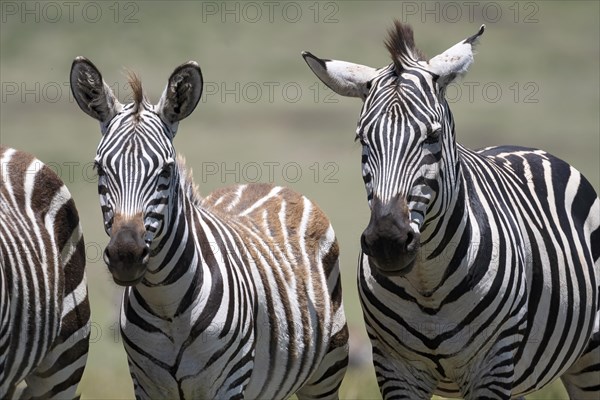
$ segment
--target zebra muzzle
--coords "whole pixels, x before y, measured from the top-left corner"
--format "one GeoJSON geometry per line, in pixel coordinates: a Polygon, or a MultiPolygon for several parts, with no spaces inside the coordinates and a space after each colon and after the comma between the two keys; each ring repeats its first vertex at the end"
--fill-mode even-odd
{"type": "Polygon", "coordinates": [[[116,284],[123,286],[131,286],[140,282],[143,278],[146,272],[148,263],[150,256],[150,251],[145,239],[145,230],[141,222],[134,220],[127,220],[129,221],[113,224],[111,238],[104,252],[103,256],[116,284]]]}
{"type": "Polygon", "coordinates": [[[384,205],[375,197],[372,202],[371,217],[368,225],[361,236],[361,249],[369,258],[370,263],[383,273],[403,275],[411,271],[415,264],[416,256],[420,246],[420,233],[411,226],[408,209],[403,201],[397,199],[384,205]]]}

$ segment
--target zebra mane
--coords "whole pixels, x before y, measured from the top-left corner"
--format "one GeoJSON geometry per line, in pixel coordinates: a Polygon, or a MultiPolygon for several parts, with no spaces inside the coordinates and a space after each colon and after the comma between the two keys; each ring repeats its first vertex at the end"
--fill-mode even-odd
{"type": "Polygon", "coordinates": [[[192,201],[193,204],[198,205],[202,202],[202,197],[196,184],[194,183],[193,178],[192,170],[187,170],[185,163],[185,156],[178,154],[177,157],[177,167],[179,171],[180,179],[182,183],[185,195],[192,201]]]}
{"type": "Polygon", "coordinates": [[[390,54],[396,70],[397,72],[402,71],[406,67],[416,63],[418,61],[426,60],[425,56],[415,45],[413,31],[410,25],[401,23],[399,20],[394,20],[394,27],[389,30],[387,40],[385,41],[385,45],[390,54]]]}
{"type": "Polygon", "coordinates": [[[127,75],[128,83],[131,88],[133,95],[134,106],[133,111],[135,114],[139,115],[140,107],[144,100],[144,96],[143,91],[142,84],[141,80],[136,73],[130,70],[127,70],[127,75]]]}

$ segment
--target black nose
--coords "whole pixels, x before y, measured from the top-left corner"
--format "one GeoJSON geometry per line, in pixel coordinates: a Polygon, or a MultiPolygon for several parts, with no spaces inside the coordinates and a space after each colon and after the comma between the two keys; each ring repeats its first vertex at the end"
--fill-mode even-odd
{"type": "Polygon", "coordinates": [[[392,201],[384,205],[378,199],[373,199],[372,204],[371,217],[368,225],[361,236],[361,249],[380,270],[391,271],[409,270],[414,263],[416,253],[420,244],[420,234],[411,228],[406,204],[402,201],[392,201]]]}
{"type": "Polygon", "coordinates": [[[409,253],[414,251],[418,246],[418,234],[412,231],[409,226],[390,229],[389,224],[383,221],[381,225],[389,225],[386,227],[381,227],[374,225],[369,225],[367,229],[361,234],[361,248],[364,253],[372,257],[383,256],[391,256],[395,253],[409,253]]]}
{"type": "Polygon", "coordinates": [[[113,276],[114,281],[120,285],[131,285],[141,281],[145,273],[150,251],[141,234],[138,230],[124,227],[113,233],[112,237],[103,254],[104,260],[113,276]]]}
{"type": "Polygon", "coordinates": [[[146,245],[134,247],[132,246],[125,246],[121,244],[110,246],[110,244],[105,248],[104,255],[104,260],[108,266],[117,263],[129,264],[144,263],[148,261],[146,259],[149,254],[149,249],[146,245]]]}

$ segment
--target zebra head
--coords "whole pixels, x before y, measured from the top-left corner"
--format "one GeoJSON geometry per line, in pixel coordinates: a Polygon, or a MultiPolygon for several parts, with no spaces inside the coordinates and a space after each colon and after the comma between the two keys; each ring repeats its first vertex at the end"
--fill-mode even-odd
{"type": "Polygon", "coordinates": [[[104,252],[104,258],[117,284],[128,286],[141,282],[147,269],[152,243],[160,238],[169,225],[170,211],[177,200],[177,190],[180,172],[176,165],[176,155],[172,142],[177,130],[178,122],[188,116],[196,107],[202,92],[202,75],[198,64],[192,61],[179,66],[171,75],[158,105],[151,105],[143,95],[141,83],[135,75],[130,74],[129,81],[134,97],[133,103],[121,104],[94,65],[82,56],[73,61],[70,77],[71,88],[78,105],[85,113],[99,121],[102,135],[95,158],[95,163],[98,175],[98,188],[105,229],[111,239],[104,252]]]}
{"type": "Polygon", "coordinates": [[[378,69],[337,60],[321,59],[305,51],[302,55],[312,71],[331,89],[341,95],[360,98],[364,101],[357,127],[357,139],[362,145],[362,173],[371,212],[370,222],[361,237],[362,250],[380,271],[392,274],[404,275],[413,268],[421,241],[421,232],[431,216],[439,215],[448,204],[444,194],[453,185],[457,171],[456,148],[453,119],[444,96],[446,87],[458,76],[465,74],[473,59],[472,47],[484,29],[483,25],[475,35],[460,42],[443,53],[427,61],[414,45],[413,32],[410,26],[396,22],[386,43],[393,62],[388,66],[378,69]]]}

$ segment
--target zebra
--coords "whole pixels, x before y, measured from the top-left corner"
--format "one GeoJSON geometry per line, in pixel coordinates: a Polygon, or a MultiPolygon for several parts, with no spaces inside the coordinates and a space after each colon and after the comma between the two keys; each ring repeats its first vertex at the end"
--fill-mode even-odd
{"type": "Polygon", "coordinates": [[[361,236],[358,275],[359,294],[381,395],[387,399],[429,399],[433,394],[470,399],[506,399],[534,392],[560,376],[571,399],[599,398],[600,387],[599,283],[600,279],[600,201],[591,184],[573,167],[542,150],[512,146],[491,147],[475,151],[456,143],[454,119],[444,95],[449,84],[466,73],[473,60],[473,47],[484,30],[483,24],[478,32],[428,61],[415,46],[412,28],[396,20],[385,43],[393,62],[379,69],[342,61],[319,58],[306,51],[302,56],[313,72],[331,89],[341,95],[362,98],[363,104],[355,136],[362,146],[362,171],[371,217],[361,236]]]}
{"type": "Polygon", "coordinates": [[[102,135],[95,158],[99,194],[105,230],[111,238],[104,252],[104,259],[115,283],[125,287],[120,316],[121,331],[137,398],[206,398],[231,399],[286,398],[296,393],[299,399],[335,399],[348,362],[348,331],[343,308],[339,266],[339,248],[334,231],[326,216],[313,202],[289,189],[267,184],[243,184],[217,190],[206,197],[201,197],[181,156],[177,156],[172,143],[180,121],[192,113],[201,97],[203,80],[200,68],[194,60],[181,65],[174,70],[157,105],[152,106],[144,96],[140,79],[133,72],[128,78],[133,94],[133,102],[123,106],[104,82],[98,69],[87,59],[79,57],[73,61],[70,78],[73,95],[82,110],[100,122],[102,135]]]}
{"type": "Polygon", "coordinates": [[[17,395],[25,383],[21,397],[26,398],[74,398],[86,364],[90,332],[90,312],[85,271],[85,246],[76,206],[68,189],[54,171],[30,154],[0,145],[0,399],[10,399],[17,395]]]}

